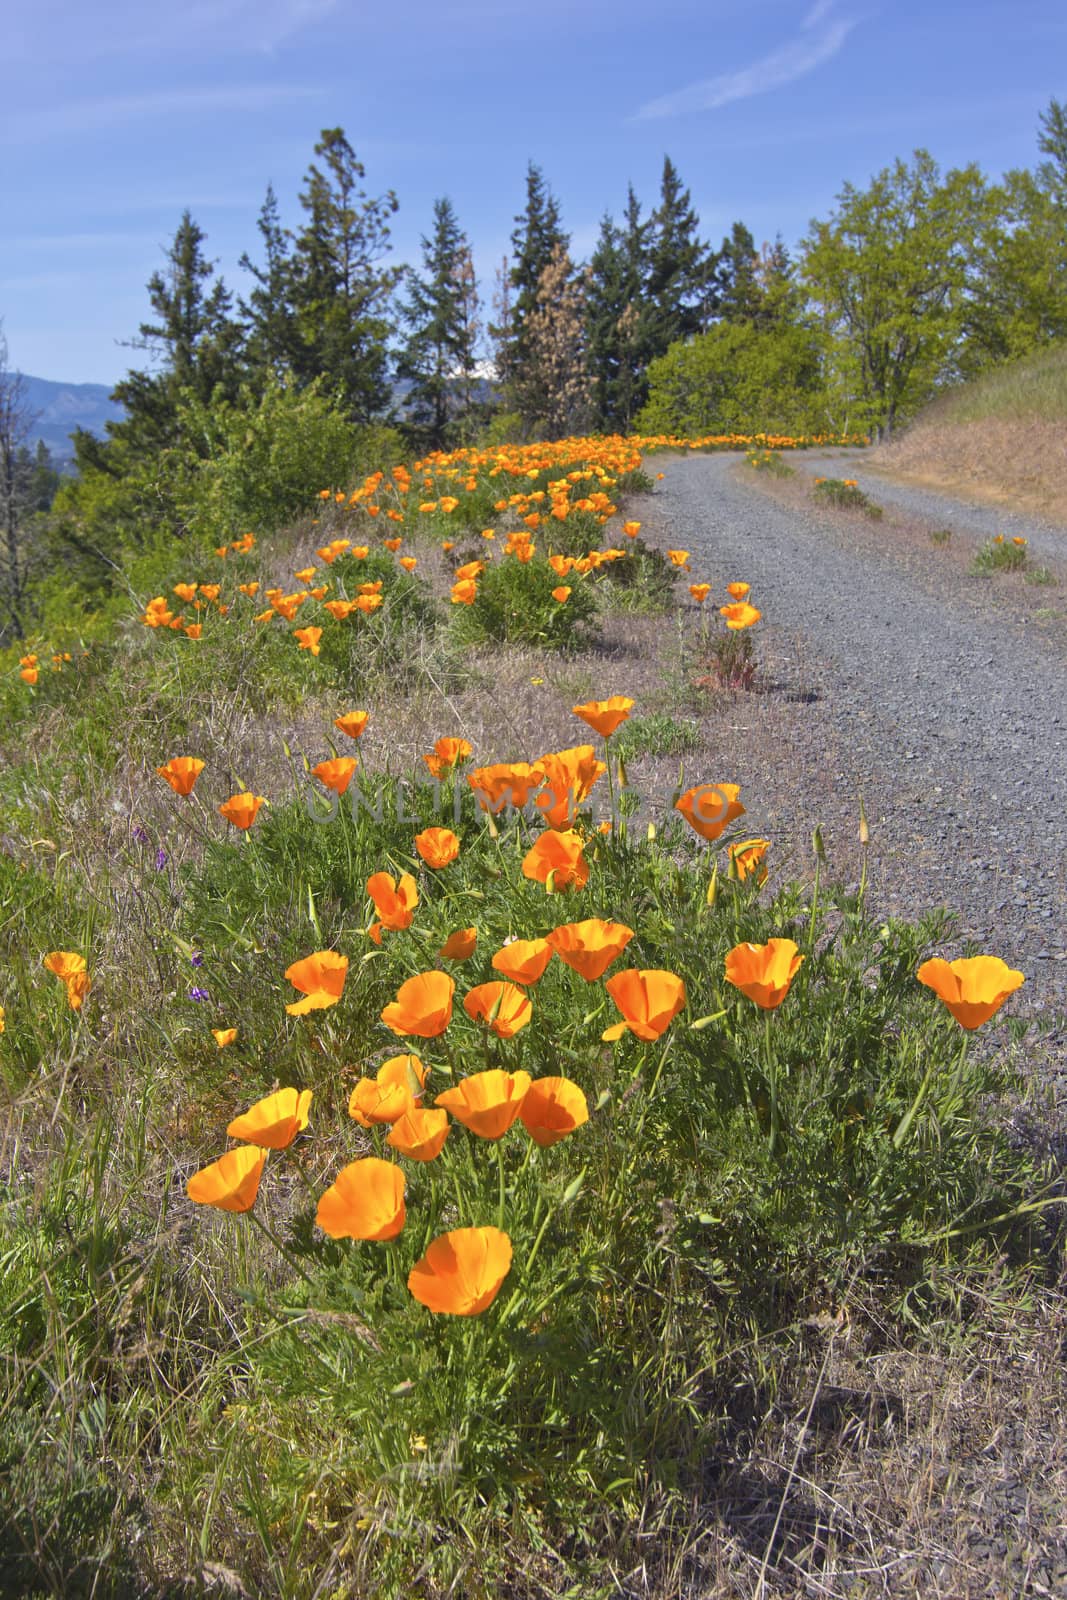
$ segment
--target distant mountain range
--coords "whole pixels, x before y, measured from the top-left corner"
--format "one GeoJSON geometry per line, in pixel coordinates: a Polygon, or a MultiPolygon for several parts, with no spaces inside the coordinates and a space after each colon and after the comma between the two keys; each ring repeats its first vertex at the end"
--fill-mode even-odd
{"type": "Polygon", "coordinates": [[[39,439],[44,441],[57,465],[64,466],[73,460],[74,452],[70,436],[78,427],[104,438],[106,421],[119,421],[124,415],[123,408],[110,399],[110,387],[100,384],[69,384],[23,375],[28,409],[37,416],[31,427],[28,442],[32,451],[39,439]]]}

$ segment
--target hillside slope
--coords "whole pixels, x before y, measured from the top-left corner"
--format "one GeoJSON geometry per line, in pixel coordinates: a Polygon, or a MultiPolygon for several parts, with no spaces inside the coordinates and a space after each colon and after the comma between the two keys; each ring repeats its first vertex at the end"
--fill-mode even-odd
{"type": "Polygon", "coordinates": [[[943,489],[967,498],[1033,512],[1046,518],[1067,523],[1067,346],[1061,344],[993,371],[935,401],[899,439],[871,451],[864,467],[905,481],[943,489]]]}

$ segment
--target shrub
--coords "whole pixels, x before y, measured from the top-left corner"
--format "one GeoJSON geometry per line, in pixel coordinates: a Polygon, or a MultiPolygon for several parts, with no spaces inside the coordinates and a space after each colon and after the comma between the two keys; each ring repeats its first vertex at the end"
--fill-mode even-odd
{"type": "Polygon", "coordinates": [[[972,565],[972,572],[979,574],[989,574],[1000,571],[1022,571],[1027,568],[1028,558],[1025,539],[1017,538],[1009,541],[999,534],[979,548],[972,565]]]}
{"type": "Polygon", "coordinates": [[[814,479],[812,491],[816,499],[841,509],[862,511],[871,520],[880,520],[883,515],[883,508],[870,500],[854,480],[843,480],[819,477],[814,479]]]}
{"type": "Polygon", "coordinates": [[[562,650],[594,636],[597,632],[595,591],[589,579],[573,574],[562,580],[538,553],[525,563],[509,556],[488,565],[479,580],[473,605],[455,605],[452,626],[455,637],[463,644],[487,643],[536,644],[562,650]],[[570,595],[562,604],[552,597],[553,588],[570,587],[570,595]]]}

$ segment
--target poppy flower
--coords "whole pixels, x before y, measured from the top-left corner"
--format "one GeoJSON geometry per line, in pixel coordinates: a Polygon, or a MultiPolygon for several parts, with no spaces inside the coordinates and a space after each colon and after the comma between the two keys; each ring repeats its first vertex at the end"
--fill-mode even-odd
{"type": "Polygon", "coordinates": [[[482,1021],[500,1038],[511,1038],[529,1023],[532,1013],[532,1004],[522,989],[507,981],[492,981],[471,989],[464,998],[464,1009],[472,1019],[482,1021]]]}
{"type": "Polygon", "coordinates": [[[369,614],[382,605],[383,601],[381,595],[377,593],[361,594],[355,599],[355,606],[365,614],[369,614]]]}
{"type": "Polygon", "coordinates": [[[431,1311],[446,1314],[470,1316],[481,1314],[492,1303],[511,1267],[512,1249],[509,1235],[494,1227],[476,1227],[453,1230],[436,1238],[409,1273],[407,1284],[412,1296],[431,1311]]]}
{"type": "Polygon", "coordinates": [[[631,698],[623,696],[614,696],[609,699],[601,701],[592,701],[580,706],[573,706],[573,713],[584,721],[604,738],[609,737],[629,716],[635,702],[631,698]]]}
{"type": "Polygon", "coordinates": [[[684,568],[687,566],[690,552],[683,550],[668,550],[667,555],[672,564],[679,568],[684,568]]]}
{"type": "Polygon", "coordinates": [[[324,607],[336,621],[341,622],[345,621],[357,607],[355,600],[334,600],[325,602],[324,607]]]}
{"type": "Polygon", "coordinates": [[[0,1005],[0,1034],[4,1033],[5,1025],[5,1014],[4,1007],[0,1005]]]}
{"type": "Polygon", "coordinates": [[[35,685],[39,677],[39,668],[34,665],[25,665],[20,668],[19,676],[22,680],[31,685],[35,685]]]}
{"type": "Polygon", "coordinates": [[[351,546],[350,554],[353,559],[360,560],[365,560],[369,555],[369,546],[351,546]]]}
{"type": "Polygon", "coordinates": [[[767,881],[768,869],[764,859],[771,843],[764,839],[751,839],[731,845],[728,852],[730,860],[730,874],[741,881],[751,875],[755,875],[760,886],[767,881]]]}
{"type": "Polygon", "coordinates": [[[689,586],[689,592],[698,604],[703,604],[707,599],[711,591],[711,585],[707,583],[697,583],[689,586]]]}
{"type": "Polygon", "coordinates": [[[732,582],[726,586],[727,592],[733,600],[739,602],[745,600],[750,592],[751,587],[748,583],[736,582],[732,582]]]}
{"type": "Polygon", "coordinates": [[[397,1237],[405,1223],[404,1174],[395,1164],[373,1157],[366,1157],[346,1165],[319,1200],[315,1221],[330,1237],[382,1241],[397,1237]]]}
{"type": "Polygon", "coordinates": [[[403,541],[401,536],[396,536],[383,540],[384,547],[392,553],[399,549],[403,541]]]}
{"type": "Polygon", "coordinates": [[[565,1077],[551,1076],[533,1080],[523,1100],[519,1116],[534,1142],[542,1148],[551,1146],[588,1121],[588,1106],[585,1094],[579,1086],[565,1077]]]}
{"type": "Polygon", "coordinates": [[[78,1012],[82,1007],[85,995],[90,985],[85,959],[76,952],[54,951],[44,956],[42,965],[65,984],[70,1008],[78,1012]]]}
{"type": "Polygon", "coordinates": [[[237,586],[240,592],[251,598],[257,594],[260,587],[259,581],[254,581],[237,586]]]}
{"type": "Polygon", "coordinates": [[[458,604],[473,605],[477,595],[477,586],[475,581],[471,579],[465,579],[454,582],[450,594],[451,604],[458,604]]]}
{"type": "Polygon", "coordinates": [[[186,1187],[187,1195],[193,1202],[236,1213],[248,1212],[254,1204],[267,1154],[266,1149],[246,1144],[228,1152],[215,1162],[193,1175],[188,1181],[186,1187]]]}
{"type": "Polygon", "coordinates": [[[283,1088],[257,1102],[246,1112],[234,1119],[227,1128],[228,1137],[259,1146],[279,1150],[287,1148],[299,1133],[307,1128],[312,1091],[283,1088]]]}
{"type": "Polygon", "coordinates": [[[442,737],[435,742],[434,753],[424,755],[423,759],[434,778],[440,778],[460,762],[467,759],[472,753],[472,746],[467,740],[456,737],[442,737]]]}
{"type": "Polygon", "coordinates": [[[157,772],[179,796],[189,796],[205,764],[202,759],[185,756],[173,758],[163,766],[156,768],[157,772]]]}
{"type": "Polygon", "coordinates": [[[454,980],[446,974],[434,970],[419,974],[405,981],[398,989],[395,1001],[386,1006],[381,1013],[381,1019],[395,1034],[431,1038],[444,1033],[450,1023],[455,985],[454,980]]]}
{"type": "Polygon", "coordinates": [[[725,959],[725,976],[728,981],[762,1009],[774,1009],[783,1001],[804,958],[793,940],[773,938],[762,945],[747,943],[739,944],[728,952],[725,959]]]}
{"type": "Polygon", "coordinates": [[[456,860],[460,851],[460,840],[453,831],[442,827],[431,827],[424,830],[414,838],[414,845],[419,855],[431,869],[440,870],[456,860]]]}
{"type": "Polygon", "coordinates": [[[454,573],[454,579],[459,582],[477,579],[485,571],[485,562],[480,559],[476,559],[457,568],[454,573]]]}
{"type": "Polygon", "coordinates": [[[435,1105],[444,1109],[479,1137],[496,1141],[506,1133],[518,1116],[523,1099],[531,1084],[531,1075],[521,1070],[513,1074],[499,1069],[492,1069],[471,1075],[452,1088],[435,1097],[435,1105]]]}
{"type": "Polygon", "coordinates": [[[194,601],[197,591],[197,585],[194,583],[179,583],[173,586],[172,592],[181,600],[186,603],[194,601]]]}
{"type": "Polygon", "coordinates": [[[413,1106],[393,1124],[385,1143],[410,1159],[426,1163],[435,1159],[442,1149],[449,1132],[449,1119],[446,1111],[413,1106]]]}
{"type": "Polygon", "coordinates": [[[618,957],[633,936],[633,930],[622,924],[597,918],[558,926],[546,936],[546,942],[560,959],[588,981],[596,981],[618,957]]]}
{"type": "Polygon", "coordinates": [[[398,564],[406,571],[410,573],[417,567],[417,558],[412,556],[403,556],[398,558],[398,564]]]}
{"type": "Polygon", "coordinates": [[[182,630],[188,638],[195,640],[199,640],[202,636],[202,625],[198,624],[188,625],[182,630]]]}
{"type": "Polygon", "coordinates": [[[542,768],[525,763],[495,764],[475,769],[467,775],[467,780],[482,809],[497,814],[507,806],[520,810],[526,803],[531,793],[541,785],[544,776],[542,768]]]}
{"type": "Polygon", "coordinates": [[[350,784],[358,763],[354,758],[341,757],[321,762],[312,769],[313,774],[329,789],[339,795],[345,793],[350,784]]]}
{"type": "Polygon", "coordinates": [[[474,927],[456,930],[450,934],[438,952],[439,959],[458,961],[465,961],[473,955],[477,939],[477,931],[474,927]]]}
{"type": "Polygon", "coordinates": [[[402,874],[398,881],[389,873],[379,872],[367,880],[366,891],[373,901],[383,927],[392,930],[401,930],[410,927],[413,917],[413,911],[418,903],[418,894],[415,879],[409,873],[402,874]]]}
{"type": "Polygon", "coordinates": [[[743,602],[724,606],[719,608],[720,614],[725,618],[728,629],[737,631],[753,625],[761,619],[762,613],[756,608],[743,602]]]}
{"type": "Polygon", "coordinates": [[[729,823],[745,813],[745,808],[738,802],[739,786],[731,784],[710,785],[706,784],[693,787],[680,796],[674,805],[694,830],[709,843],[719,838],[729,823]]]}
{"type": "Polygon", "coordinates": [[[426,1067],[417,1055],[406,1053],[389,1058],[380,1065],[375,1076],[375,1081],[382,1085],[399,1085],[407,1091],[414,1103],[420,1100],[428,1073],[426,1067]]]}
{"type": "Polygon", "coordinates": [[[294,576],[303,583],[307,583],[311,581],[315,574],[316,570],[316,566],[312,565],[295,571],[294,576]]]}
{"type": "Polygon", "coordinates": [[[623,1022],[610,1026],[601,1036],[606,1040],[615,1040],[628,1030],[647,1042],[658,1039],[686,1004],[685,984],[677,975],[662,969],[628,969],[607,980],[605,987],[624,1018],[623,1022]]]}
{"type": "Polygon", "coordinates": [[[984,955],[947,962],[941,958],[929,959],[918,969],[917,977],[920,982],[933,989],[963,1028],[970,1030],[977,1028],[992,1017],[1007,997],[1025,982],[1024,974],[1007,966],[1000,958],[984,955]]]}
{"type": "Polygon", "coordinates": [[[573,828],[579,807],[588,797],[597,781],[607,770],[606,764],[595,757],[592,745],[582,745],[562,751],[545,754],[538,758],[537,767],[544,773],[545,787],[534,801],[549,827],[559,829],[573,828]]]}
{"type": "Polygon", "coordinates": [[[334,719],[334,726],[351,738],[358,739],[362,734],[369,719],[369,713],[365,711],[352,711],[334,719]]]}
{"type": "Polygon", "coordinates": [[[383,587],[383,579],[362,583],[358,589],[359,596],[369,596],[380,595],[383,587]]]}
{"type": "Polygon", "coordinates": [[[529,940],[514,939],[499,950],[492,956],[491,966],[506,979],[519,985],[531,985],[540,980],[552,957],[552,947],[546,939],[537,938],[529,940]]]}
{"type": "Polygon", "coordinates": [[[223,817],[240,830],[245,831],[251,828],[261,807],[265,802],[265,797],[256,796],[246,791],[231,797],[218,808],[223,817]]]}
{"type": "Polygon", "coordinates": [[[238,1029],[234,1027],[225,1029],[211,1029],[212,1033],[216,1041],[217,1047],[220,1050],[227,1047],[235,1041],[238,1035],[238,1029]]]}
{"type": "Polygon", "coordinates": [[[549,893],[569,888],[581,889],[588,880],[589,868],[584,858],[582,837],[574,831],[561,831],[549,828],[544,831],[524,858],[522,865],[522,874],[535,881],[543,883],[549,893]]]}
{"type": "Polygon", "coordinates": [[[560,604],[565,603],[569,598],[572,591],[570,587],[566,586],[558,586],[551,591],[552,598],[560,604]]]}
{"type": "Polygon", "coordinates": [[[290,965],[284,973],[289,982],[306,997],[301,1000],[285,1006],[288,1015],[303,1015],[313,1010],[329,1008],[340,1000],[348,968],[348,958],[336,951],[326,950],[317,952],[290,965]]]}
{"type": "Polygon", "coordinates": [[[630,538],[636,538],[641,526],[640,521],[627,521],[622,525],[622,530],[625,535],[630,538]]]}
{"type": "Polygon", "coordinates": [[[364,1128],[395,1122],[413,1106],[413,1099],[405,1082],[381,1082],[376,1079],[362,1078],[355,1085],[348,1103],[348,1112],[351,1118],[364,1128]]]}
{"type": "Polygon", "coordinates": [[[219,597],[221,585],[212,583],[213,584],[199,584],[199,592],[207,599],[211,601],[216,601],[219,597]]]}

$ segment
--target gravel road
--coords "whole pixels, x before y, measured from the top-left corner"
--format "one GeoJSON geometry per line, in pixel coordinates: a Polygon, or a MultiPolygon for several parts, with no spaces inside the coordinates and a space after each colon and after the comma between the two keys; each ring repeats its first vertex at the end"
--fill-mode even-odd
{"type": "MultiPolygon", "coordinates": [[[[658,491],[640,510],[649,542],[690,549],[692,575],[710,581],[720,601],[725,582],[746,579],[765,618],[756,633],[767,693],[734,695],[707,713],[722,768],[708,780],[741,782],[752,834],[766,833],[790,873],[810,870],[812,827],[822,824],[834,874],[853,879],[858,872],[857,809],[862,794],[871,832],[871,903],[877,912],[910,916],[943,905],[958,913],[959,923],[937,952],[953,959],[972,941],[1024,971],[1028,980],[1010,1007],[1016,1015],[1054,1019],[1053,1032],[1032,1054],[1045,1055],[1058,1090],[1067,1098],[1067,675],[1063,649],[1009,605],[1001,609],[984,581],[939,568],[936,547],[896,539],[890,516],[883,523],[781,503],[730,456],[709,455],[666,461],[658,491]]],[[[975,528],[975,516],[991,516],[1007,532],[1009,519],[938,496],[933,525],[975,528]]],[[[804,468],[841,474],[842,460],[828,458],[821,469],[806,459],[804,468]]],[[[931,495],[902,490],[928,507],[931,495]]]]}

